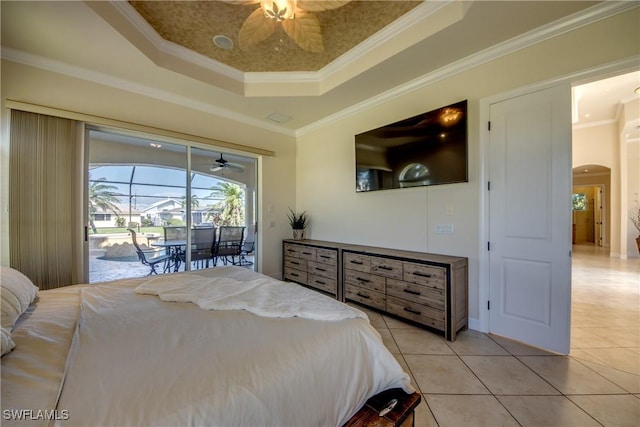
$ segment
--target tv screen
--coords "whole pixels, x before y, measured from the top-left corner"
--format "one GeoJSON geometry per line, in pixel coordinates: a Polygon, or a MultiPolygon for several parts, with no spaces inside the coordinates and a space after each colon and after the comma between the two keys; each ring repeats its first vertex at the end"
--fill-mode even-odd
{"type": "Polygon", "coordinates": [[[467,100],[460,102],[365,132],[355,136],[356,184],[356,191],[360,192],[464,182],[468,182],[467,167],[467,100]]]}

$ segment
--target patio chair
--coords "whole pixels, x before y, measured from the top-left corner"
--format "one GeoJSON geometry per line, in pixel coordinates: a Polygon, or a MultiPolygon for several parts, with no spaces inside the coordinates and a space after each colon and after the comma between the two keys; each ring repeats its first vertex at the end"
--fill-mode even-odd
{"type": "Polygon", "coordinates": [[[136,252],[141,263],[150,267],[150,271],[148,275],[157,274],[156,265],[163,263],[163,273],[167,272],[171,266],[172,256],[165,254],[157,255],[157,252],[151,249],[142,249],[138,244],[135,231],[131,229],[127,229],[131,234],[132,242],[136,250],[136,252]]]}
{"type": "Polygon", "coordinates": [[[247,266],[249,265],[253,265],[253,262],[248,260],[246,257],[254,252],[255,248],[255,242],[253,241],[245,241],[242,245],[240,254],[239,265],[247,266]]]}
{"type": "Polygon", "coordinates": [[[230,260],[233,265],[238,264],[241,251],[245,228],[244,226],[221,226],[219,232],[217,244],[214,246],[213,255],[213,265],[216,266],[218,258],[221,258],[225,266],[230,260]],[[238,261],[236,261],[236,257],[238,257],[238,261]]]}
{"type": "Polygon", "coordinates": [[[164,237],[165,241],[186,240],[187,238],[187,231],[185,226],[164,226],[164,237]]]}
{"type": "Polygon", "coordinates": [[[216,227],[199,227],[191,230],[191,262],[195,263],[196,267],[201,266],[209,267],[209,261],[212,260],[214,247],[216,243],[216,227]]]}

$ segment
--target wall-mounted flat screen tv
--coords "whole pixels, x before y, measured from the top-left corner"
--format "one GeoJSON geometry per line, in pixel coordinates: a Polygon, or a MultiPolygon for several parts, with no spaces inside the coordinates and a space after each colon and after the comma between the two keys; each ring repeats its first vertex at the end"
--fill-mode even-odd
{"type": "Polygon", "coordinates": [[[460,102],[355,135],[356,184],[356,191],[360,192],[464,182],[468,182],[467,136],[467,100],[460,102]]]}

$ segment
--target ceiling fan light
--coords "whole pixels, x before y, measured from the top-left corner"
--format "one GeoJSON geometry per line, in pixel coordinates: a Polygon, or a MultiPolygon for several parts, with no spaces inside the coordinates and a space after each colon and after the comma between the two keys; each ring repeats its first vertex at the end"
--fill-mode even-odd
{"type": "Polygon", "coordinates": [[[293,19],[295,16],[295,12],[297,0],[261,0],[260,4],[264,12],[266,17],[273,19],[277,21],[282,21],[288,19],[293,19]]]}

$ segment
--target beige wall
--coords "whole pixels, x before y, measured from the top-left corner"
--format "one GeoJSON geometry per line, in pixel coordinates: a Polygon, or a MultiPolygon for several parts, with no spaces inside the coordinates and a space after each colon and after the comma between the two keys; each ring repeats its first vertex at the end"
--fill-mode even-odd
{"type": "Polygon", "coordinates": [[[8,115],[5,105],[6,99],[40,105],[160,128],[243,145],[267,149],[276,152],[273,157],[264,157],[259,160],[259,206],[269,206],[271,210],[259,209],[263,223],[275,222],[274,227],[260,227],[261,246],[258,251],[262,257],[260,267],[265,274],[278,276],[281,270],[281,238],[291,237],[286,217],[288,206],[295,206],[295,139],[291,136],[259,129],[226,119],[165,102],[160,102],[152,98],[39,69],[7,61],[2,61],[2,108],[1,181],[0,263],[8,266],[8,220],[6,214],[8,199],[7,183],[8,175],[8,115]]]}
{"type": "Polygon", "coordinates": [[[545,81],[554,80],[639,54],[637,41],[640,36],[637,23],[639,18],[637,10],[590,25],[484,64],[350,116],[332,121],[330,125],[304,133],[298,138],[296,188],[297,209],[309,211],[311,217],[310,238],[464,256],[469,258],[469,312],[472,326],[478,318],[481,305],[479,299],[479,263],[481,246],[480,237],[481,200],[484,196],[484,186],[479,181],[481,163],[480,133],[485,124],[480,123],[480,101],[486,97],[545,81]],[[469,100],[469,183],[366,193],[355,193],[354,134],[459,101],[464,99],[469,100]],[[446,235],[434,233],[435,224],[454,224],[454,234],[446,235]]]}

